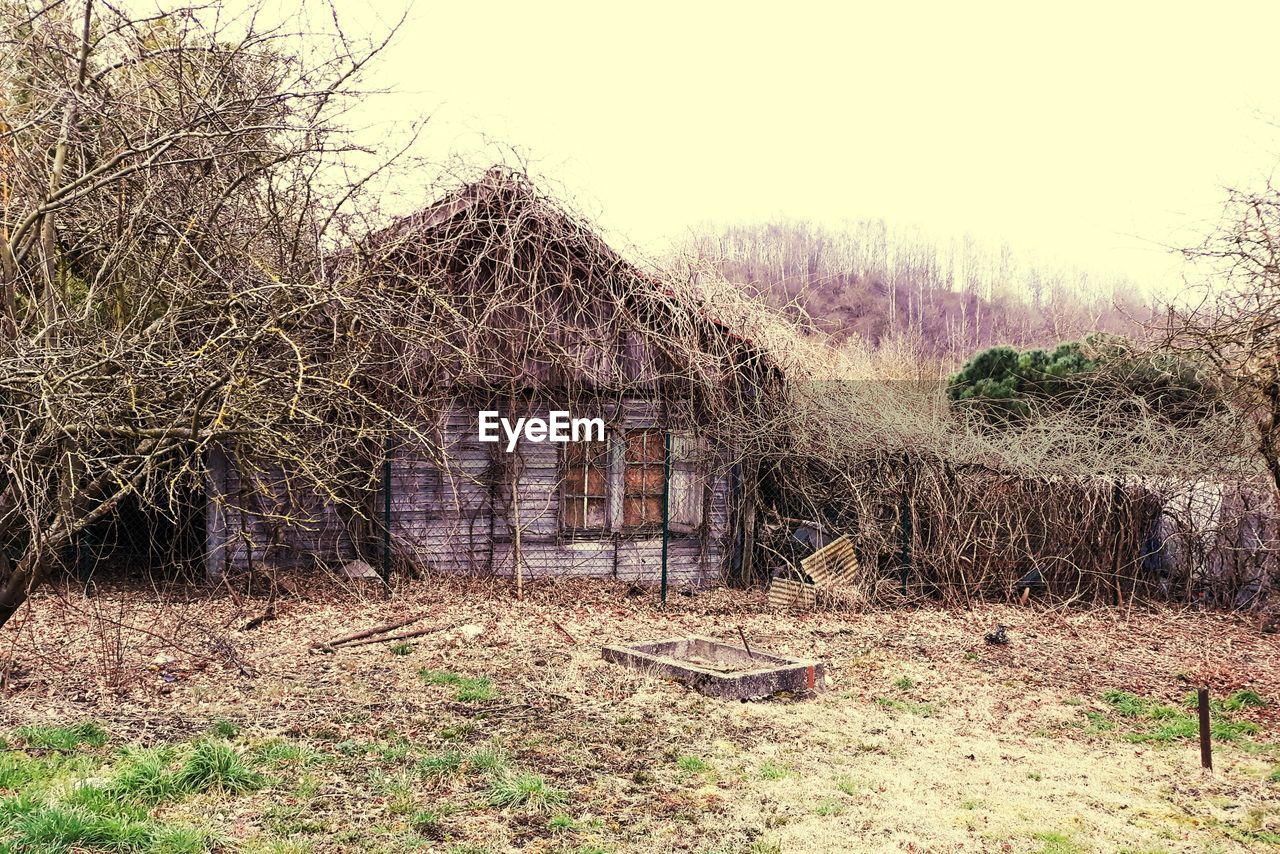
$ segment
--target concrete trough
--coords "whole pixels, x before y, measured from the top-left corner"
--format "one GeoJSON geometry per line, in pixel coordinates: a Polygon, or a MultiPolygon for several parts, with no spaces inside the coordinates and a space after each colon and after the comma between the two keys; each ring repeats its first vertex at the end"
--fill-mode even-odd
{"type": "Polygon", "coordinates": [[[824,665],[816,660],[793,658],[753,649],[749,652],[743,648],[700,636],[604,646],[601,652],[605,660],[633,669],[680,681],[711,697],[729,700],[760,699],[782,691],[795,693],[821,689],[824,684],[824,665]]]}

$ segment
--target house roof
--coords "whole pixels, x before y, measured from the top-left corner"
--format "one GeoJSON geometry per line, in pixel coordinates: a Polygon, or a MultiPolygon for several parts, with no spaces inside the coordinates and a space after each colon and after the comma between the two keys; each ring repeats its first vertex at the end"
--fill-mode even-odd
{"type": "Polygon", "coordinates": [[[642,284],[645,290],[682,303],[697,317],[731,340],[753,347],[757,346],[749,336],[717,315],[706,302],[665,282],[658,276],[642,270],[607,243],[588,222],[564,208],[558,201],[542,194],[524,173],[501,166],[492,166],[477,180],[463,184],[432,203],[368,235],[362,243],[365,252],[375,254],[434,240],[467,223],[493,229],[500,217],[529,229],[536,228],[565,245],[575,247],[583,264],[590,266],[593,281],[608,281],[621,288],[634,290],[642,284]]]}

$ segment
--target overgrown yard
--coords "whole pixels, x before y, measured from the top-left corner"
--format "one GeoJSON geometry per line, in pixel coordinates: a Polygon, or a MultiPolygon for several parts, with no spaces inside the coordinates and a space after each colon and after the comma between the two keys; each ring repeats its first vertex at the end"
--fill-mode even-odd
{"type": "Polygon", "coordinates": [[[1280,844],[1280,748],[1276,747],[1280,677],[1276,640],[1241,618],[1190,612],[1056,609],[985,605],[966,611],[920,609],[793,615],[770,613],[760,595],[726,590],[672,598],[664,613],[651,595],[606,582],[560,581],[533,584],[519,603],[505,586],[432,578],[405,588],[390,600],[337,593],[275,602],[272,618],[245,629],[266,603],[233,595],[156,596],[133,589],[101,590],[93,599],[51,590],[4,630],[0,850],[29,851],[722,851],[994,850],[1052,852],[1265,850],[1280,844]],[[829,689],[820,695],[726,704],[600,661],[600,644],[697,633],[735,640],[740,625],[754,647],[827,660],[829,689]],[[313,642],[420,612],[435,631],[416,638],[313,652],[313,642]],[[1202,776],[1186,694],[1203,681],[1215,695],[1216,774],[1202,776]],[[987,646],[982,636],[999,623],[1008,625],[1009,645],[987,646]]]}

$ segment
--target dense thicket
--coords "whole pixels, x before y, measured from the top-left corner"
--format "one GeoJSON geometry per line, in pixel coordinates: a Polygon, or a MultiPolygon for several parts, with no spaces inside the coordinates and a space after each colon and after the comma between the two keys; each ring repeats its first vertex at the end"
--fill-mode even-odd
{"type": "Polygon", "coordinates": [[[417,339],[422,330],[402,330],[392,296],[336,276],[325,249],[360,183],[341,177],[350,138],[338,124],[361,68],[380,45],[356,44],[339,32],[311,33],[305,56],[298,36],[289,52],[283,28],[259,27],[255,9],[238,16],[215,4],[139,14],[92,0],[74,4],[0,0],[0,500],[0,625],[92,526],[126,504],[161,515],[204,489],[203,461],[214,444],[231,441],[292,474],[291,487],[341,499],[372,470],[359,456],[378,440],[366,428],[390,420],[377,385],[387,340],[417,339]]]}

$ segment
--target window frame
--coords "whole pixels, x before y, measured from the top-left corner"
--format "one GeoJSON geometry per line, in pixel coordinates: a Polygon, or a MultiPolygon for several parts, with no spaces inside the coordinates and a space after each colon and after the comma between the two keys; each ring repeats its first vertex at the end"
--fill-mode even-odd
{"type": "Polygon", "coordinates": [[[570,538],[589,538],[609,535],[613,530],[611,514],[612,447],[607,431],[604,441],[565,443],[560,450],[557,462],[557,471],[559,482],[558,510],[559,528],[562,534],[570,538]],[[602,520],[599,526],[586,524],[592,501],[599,501],[602,506],[602,520]],[[598,469],[601,473],[602,491],[597,493],[590,492],[591,469],[598,469]],[[581,502],[581,525],[571,525],[569,510],[572,502],[581,502]],[[579,462],[572,459],[575,454],[586,454],[586,449],[597,446],[593,455],[588,459],[585,455],[579,462]],[[581,490],[575,490],[572,474],[576,470],[583,472],[577,482],[581,484],[581,490]]]}
{"type": "Polygon", "coordinates": [[[710,447],[705,439],[684,431],[673,431],[670,438],[669,511],[668,529],[673,535],[704,536],[707,530],[713,491],[710,467],[710,447]],[[687,519],[680,516],[684,510],[690,512],[694,518],[687,519]]]}
{"type": "MultiPolygon", "coordinates": [[[[665,494],[669,487],[666,460],[667,431],[662,426],[643,426],[621,430],[623,446],[621,456],[622,484],[621,530],[628,533],[660,533],[663,527],[662,502],[667,499],[665,494]],[[632,436],[637,434],[656,436],[661,453],[657,459],[646,457],[636,460],[631,459],[632,436]],[[646,519],[642,508],[641,521],[632,524],[627,521],[628,502],[638,501],[643,509],[655,498],[658,502],[658,517],[652,520],[646,519]],[[637,470],[641,473],[634,479],[640,486],[636,492],[628,485],[628,473],[637,470]],[[655,470],[660,474],[655,492],[650,482],[649,473],[655,470]]],[[[641,446],[647,448],[649,440],[645,439],[641,446]]]]}

